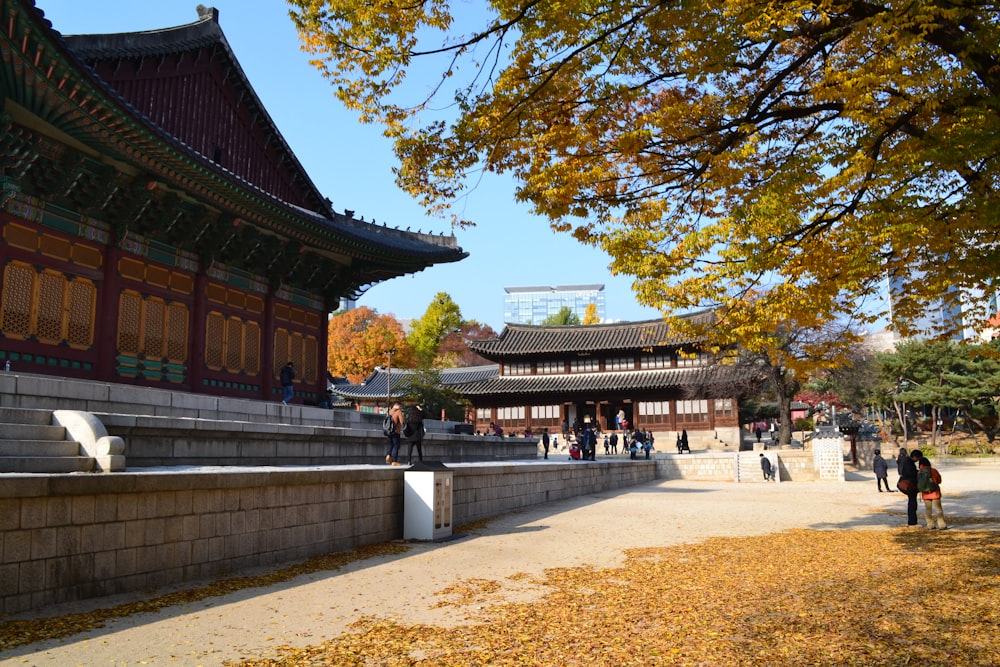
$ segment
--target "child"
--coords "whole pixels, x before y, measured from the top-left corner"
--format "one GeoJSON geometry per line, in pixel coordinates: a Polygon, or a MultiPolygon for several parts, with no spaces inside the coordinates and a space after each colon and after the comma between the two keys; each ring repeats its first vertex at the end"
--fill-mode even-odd
{"type": "Polygon", "coordinates": [[[924,501],[925,509],[925,516],[928,529],[938,529],[943,530],[948,529],[941,504],[941,494],[940,489],[941,475],[931,464],[927,458],[921,458],[919,462],[918,479],[918,488],[924,501]],[[936,512],[937,525],[935,527],[935,510],[936,512]]]}
{"type": "Polygon", "coordinates": [[[873,469],[877,479],[878,491],[882,493],[882,483],[885,482],[886,491],[891,492],[892,490],[888,484],[887,475],[887,463],[882,457],[879,449],[874,450],[873,469]]]}

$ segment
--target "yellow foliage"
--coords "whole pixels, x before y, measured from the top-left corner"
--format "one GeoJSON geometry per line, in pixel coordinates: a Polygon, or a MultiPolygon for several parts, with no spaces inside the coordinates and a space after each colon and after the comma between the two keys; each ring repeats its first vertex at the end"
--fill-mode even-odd
{"type": "Polygon", "coordinates": [[[985,288],[1000,274],[998,176],[1000,160],[1000,21],[991,3],[892,2],[879,4],[818,0],[706,0],[678,3],[517,2],[510,0],[454,5],[442,0],[419,3],[289,0],[302,43],[342,100],[366,121],[382,123],[397,145],[399,184],[443,216],[479,170],[512,174],[518,186],[515,195],[555,229],[602,248],[612,259],[612,272],[634,276],[637,298],[665,313],[711,306],[728,313],[724,322],[741,323],[740,342],[759,343],[788,321],[827,323],[841,317],[863,323],[879,313],[858,304],[880,290],[885,275],[908,277],[908,299],[894,306],[903,334],[931,298],[957,299],[961,288],[985,288]]]}

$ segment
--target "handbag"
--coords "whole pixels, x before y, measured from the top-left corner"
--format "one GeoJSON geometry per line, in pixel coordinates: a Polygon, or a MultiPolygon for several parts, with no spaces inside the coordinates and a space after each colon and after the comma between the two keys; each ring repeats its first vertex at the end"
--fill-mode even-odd
{"type": "Polygon", "coordinates": [[[902,492],[906,494],[910,494],[916,490],[916,484],[911,480],[902,478],[897,481],[897,489],[902,492]]]}

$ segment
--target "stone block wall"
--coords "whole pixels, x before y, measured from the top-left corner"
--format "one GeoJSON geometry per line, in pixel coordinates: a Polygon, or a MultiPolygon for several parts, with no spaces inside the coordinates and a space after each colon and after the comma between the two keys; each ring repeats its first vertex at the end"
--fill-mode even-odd
{"type": "Polygon", "coordinates": [[[655,454],[654,458],[657,468],[657,476],[661,479],[695,479],[703,481],[734,481],[734,462],[735,452],[710,452],[695,454],[655,454]]]}
{"type": "MultiPolygon", "coordinates": [[[[186,472],[128,472],[109,475],[4,475],[0,490],[0,613],[16,613],[56,603],[150,589],[237,573],[246,568],[274,565],[402,538],[405,468],[343,467],[186,472]]],[[[614,489],[654,480],[656,467],[649,462],[568,463],[459,464],[454,467],[453,526],[551,500],[614,489]]]]}

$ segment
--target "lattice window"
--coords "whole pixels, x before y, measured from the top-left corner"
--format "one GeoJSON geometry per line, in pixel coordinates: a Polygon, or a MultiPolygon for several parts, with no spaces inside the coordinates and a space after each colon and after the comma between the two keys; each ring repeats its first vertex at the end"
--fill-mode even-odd
{"type": "Polygon", "coordinates": [[[710,362],[710,358],[708,354],[704,353],[687,354],[679,353],[677,359],[677,367],[696,367],[708,365],[710,362]]]}
{"type": "Polygon", "coordinates": [[[92,345],[94,328],[97,291],[94,284],[88,280],[77,278],[71,281],[68,285],[66,339],[71,348],[80,349],[87,349],[92,345]]]}
{"type": "Polygon", "coordinates": [[[722,399],[714,399],[715,414],[721,416],[734,416],[735,414],[733,398],[724,398],[722,399]]]}
{"type": "Polygon", "coordinates": [[[206,317],[205,360],[206,366],[214,370],[221,370],[223,363],[223,337],[225,330],[225,319],[219,312],[211,312],[206,317]]]}
{"type": "Polygon", "coordinates": [[[173,303],[168,307],[166,317],[166,357],[172,362],[185,362],[187,358],[188,312],[185,304],[173,303]]]}
{"type": "Polygon", "coordinates": [[[304,381],[308,383],[315,383],[318,378],[317,356],[318,344],[316,338],[309,336],[304,341],[304,355],[302,368],[304,381]]]}
{"type": "Polygon", "coordinates": [[[244,343],[245,353],[244,367],[247,375],[257,375],[260,371],[260,352],[261,330],[259,325],[255,322],[246,322],[245,331],[245,339],[244,343]]]}
{"type": "Polygon", "coordinates": [[[672,367],[672,359],[670,355],[658,354],[656,355],[640,356],[640,368],[645,369],[649,369],[668,368],[672,367]]]}
{"type": "Polygon", "coordinates": [[[143,309],[143,347],[142,351],[147,357],[160,358],[164,357],[164,345],[165,305],[161,298],[146,298],[143,309]]]}
{"type": "Polygon", "coordinates": [[[295,361],[290,357],[289,340],[289,334],[287,330],[283,329],[278,329],[275,333],[273,347],[274,353],[272,374],[277,377],[280,373],[280,369],[288,361],[295,361]]]}
{"type": "Polygon", "coordinates": [[[66,282],[65,278],[61,273],[45,270],[38,276],[38,292],[36,302],[37,313],[36,317],[35,332],[40,341],[49,344],[57,344],[63,340],[62,324],[63,308],[63,300],[66,282]]]}
{"type": "Polygon", "coordinates": [[[140,321],[142,305],[142,298],[138,293],[131,291],[123,291],[119,299],[119,315],[117,345],[119,352],[137,355],[140,351],[139,347],[140,335],[140,321]]]}
{"type": "Polygon", "coordinates": [[[560,405],[536,405],[531,407],[531,416],[533,420],[547,420],[558,419],[560,416],[560,405]]]}
{"type": "Polygon", "coordinates": [[[605,362],[605,371],[623,371],[634,370],[635,366],[634,359],[631,357],[619,357],[615,358],[608,358],[605,362]]]}
{"type": "Polygon", "coordinates": [[[595,372],[600,370],[598,359],[588,358],[586,359],[582,359],[572,360],[570,366],[571,372],[576,373],[591,372],[595,372]]]}
{"type": "Polygon", "coordinates": [[[301,381],[305,376],[304,359],[304,348],[302,334],[293,333],[290,337],[289,344],[289,359],[294,362],[298,377],[301,381]]]}
{"type": "Polygon", "coordinates": [[[31,335],[31,315],[32,299],[35,277],[35,271],[28,265],[15,262],[7,265],[4,276],[3,307],[2,327],[4,336],[17,339],[25,339],[31,335]]]}
{"type": "Polygon", "coordinates": [[[647,401],[638,403],[638,411],[644,425],[657,424],[669,424],[670,406],[669,401],[647,401]]]}
{"type": "Polygon", "coordinates": [[[243,322],[237,318],[229,318],[226,323],[225,360],[225,365],[228,370],[232,372],[237,372],[242,370],[243,364],[242,365],[243,347],[242,343],[243,335],[243,322]]]}
{"type": "Polygon", "coordinates": [[[549,374],[560,374],[565,373],[565,362],[561,361],[541,361],[536,363],[536,371],[538,375],[549,374]]]}
{"type": "Polygon", "coordinates": [[[676,401],[676,409],[678,421],[687,422],[704,422],[708,420],[708,409],[707,405],[708,401],[704,399],[696,400],[682,400],[676,401]]]}

